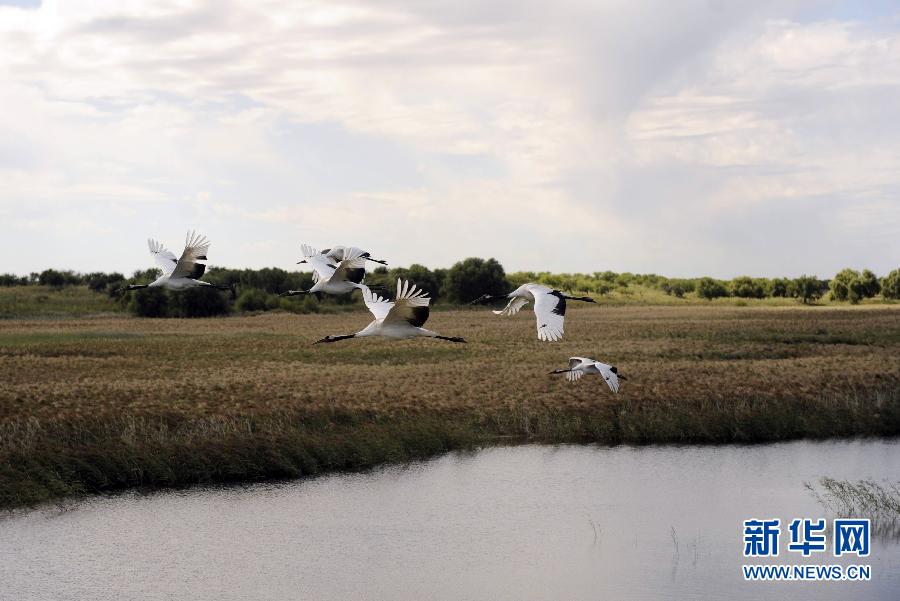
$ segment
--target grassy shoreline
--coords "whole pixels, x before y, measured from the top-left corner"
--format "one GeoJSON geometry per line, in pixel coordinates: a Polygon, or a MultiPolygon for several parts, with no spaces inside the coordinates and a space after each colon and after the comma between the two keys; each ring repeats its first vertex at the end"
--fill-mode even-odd
{"type": "Polygon", "coordinates": [[[470,345],[440,345],[430,341],[350,341],[346,346],[311,347],[309,343],[321,334],[349,330],[367,319],[362,313],[300,316],[275,315],[203,320],[147,320],[110,318],[0,322],[0,508],[15,508],[82,493],[289,478],[428,457],[450,450],[517,442],[650,443],[750,443],[809,438],[900,435],[900,311],[890,308],[831,309],[606,307],[572,310],[564,342],[550,346],[533,339],[533,317],[501,319],[483,311],[447,311],[434,314],[435,330],[469,336],[470,345]],[[629,378],[620,395],[612,396],[599,380],[585,379],[573,385],[545,374],[574,354],[592,354],[615,361],[629,378]]]}

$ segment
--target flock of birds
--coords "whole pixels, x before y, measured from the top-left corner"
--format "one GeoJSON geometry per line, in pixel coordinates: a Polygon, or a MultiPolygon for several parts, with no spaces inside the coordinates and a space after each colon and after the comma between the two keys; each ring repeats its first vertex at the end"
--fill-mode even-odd
{"type": "MultiPolygon", "coordinates": [[[[378,286],[368,286],[363,283],[367,261],[387,265],[385,261],[372,258],[369,253],[355,247],[338,246],[320,251],[307,245],[301,245],[303,257],[297,264],[308,264],[313,270],[314,285],[308,290],[290,290],[283,292],[281,296],[321,293],[339,295],[361,290],[365,304],[374,317],[373,321],[360,331],[348,334],[328,335],[315,343],[330,343],[346,339],[376,336],[392,339],[408,339],[418,337],[429,337],[457,343],[466,343],[462,337],[444,336],[423,327],[429,316],[430,299],[426,292],[417,288],[415,284],[398,278],[394,301],[387,298],[388,291],[378,286]]],[[[531,301],[535,313],[538,339],[544,341],[559,341],[563,335],[567,299],[594,303],[593,298],[571,296],[541,284],[527,283],[504,295],[483,295],[470,304],[479,304],[501,299],[508,299],[506,307],[493,313],[504,316],[514,315],[531,301]]],[[[154,287],[163,287],[175,290],[205,286],[232,290],[230,285],[219,285],[202,281],[210,241],[205,237],[189,231],[180,259],[156,240],[148,240],[149,250],[163,273],[150,284],[128,285],[127,290],[154,287]]],[[[571,357],[567,368],[553,370],[551,374],[565,373],[568,380],[573,382],[588,374],[599,374],[614,393],[618,393],[620,379],[627,379],[614,366],[589,358],[571,357]]]]}

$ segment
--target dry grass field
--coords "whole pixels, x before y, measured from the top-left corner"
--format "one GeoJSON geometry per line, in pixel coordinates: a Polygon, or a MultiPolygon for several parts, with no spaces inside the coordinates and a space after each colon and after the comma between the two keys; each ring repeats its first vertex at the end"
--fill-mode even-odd
{"type": "Polygon", "coordinates": [[[427,326],[445,335],[462,335],[471,342],[465,345],[429,340],[394,342],[367,338],[314,346],[310,343],[327,334],[353,332],[368,323],[369,314],[361,311],[332,315],[279,314],[191,320],[155,320],[112,316],[0,321],[0,506],[13,507],[80,492],[289,477],[337,469],[355,469],[471,445],[530,440],[630,443],[674,442],[679,443],[756,442],[804,437],[900,434],[900,307],[587,306],[570,308],[565,339],[559,343],[539,343],[530,310],[508,319],[495,316],[485,309],[434,311],[427,326]],[[627,378],[618,397],[598,378],[585,378],[574,384],[547,374],[575,354],[613,362],[627,378]]]}

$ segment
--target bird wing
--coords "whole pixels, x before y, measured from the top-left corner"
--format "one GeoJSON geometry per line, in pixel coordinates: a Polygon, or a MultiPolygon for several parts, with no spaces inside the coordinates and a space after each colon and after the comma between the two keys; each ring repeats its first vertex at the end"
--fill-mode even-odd
{"type": "Polygon", "coordinates": [[[331,261],[336,263],[342,260],[344,251],[346,247],[338,245],[333,247],[322,250],[321,253],[323,255],[331,261]]]}
{"type": "Polygon", "coordinates": [[[386,318],[395,304],[394,302],[382,297],[377,294],[372,292],[367,286],[363,285],[362,288],[364,302],[377,321],[381,321],[386,318]]]}
{"type": "Polygon", "coordinates": [[[532,290],[535,298],[534,309],[537,320],[537,328],[538,338],[543,341],[556,341],[562,338],[564,329],[565,299],[557,292],[545,287],[543,291],[532,290]]]}
{"type": "Polygon", "coordinates": [[[393,305],[384,321],[386,323],[398,323],[405,322],[415,327],[421,327],[428,320],[430,299],[425,291],[417,289],[413,283],[398,278],[397,285],[397,295],[393,305]]]}
{"type": "Polygon", "coordinates": [[[566,379],[571,382],[579,380],[585,373],[581,368],[587,360],[580,357],[570,357],[568,364],[568,368],[570,371],[566,372],[566,379]]]}
{"type": "MultiPolygon", "coordinates": [[[[341,257],[332,278],[336,280],[346,280],[357,284],[361,283],[365,275],[366,253],[359,248],[351,247],[341,247],[341,257]]],[[[333,255],[325,255],[330,258],[333,255]]]]}
{"type": "Polygon", "coordinates": [[[570,357],[568,364],[569,369],[574,369],[589,361],[587,359],[580,357],[570,357]]]}
{"type": "Polygon", "coordinates": [[[156,263],[162,270],[164,275],[168,275],[172,273],[176,266],[178,261],[174,254],[160,243],[153,239],[148,239],[148,244],[150,251],[153,256],[156,263]]]}
{"type": "Polygon", "coordinates": [[[619,388],[619,379],[616,373],[611,370],[610,366],[597,362],[592,367],[597,369],[607,384],[611,391],[618,394],[619,388]]]}
{"type": "Polygon", "coordinates": [[[205,270],[205,265],[198,262],[207,259],[207,253],[211,242],[204,236],[200,235],[195,232],[188,232],[186,239],[185,248],[172,273],[172,277],[183,277],[196,279],[202,276],[205,270]]]}
{"type": "Polygon", "coordinates": [[[315,248],[305,244],[301,244],[301,250],[303,257],[313,270],[313,279],[315,283],[322,279],[326,280],[330,279],[338,267],[329,257],[324,254],[318,252],[315,248]]]}
{"type": "Polygon", "coordinates": [[[515,297],[510,300],[506,307],[501,310],[495,310],[492,312],[498,315],[509,316],[517,313],[529,302],[526,298],[520,297],[515,297]]]}

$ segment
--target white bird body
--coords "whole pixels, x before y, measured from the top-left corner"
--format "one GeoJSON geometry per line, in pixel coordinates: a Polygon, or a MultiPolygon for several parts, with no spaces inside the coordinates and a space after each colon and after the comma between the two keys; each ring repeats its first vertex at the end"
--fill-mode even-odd
{"type": "Polygon", "coordinates": [[[163,287],[172,290],[181,290],[194,287],[205,286],[213,286],[209,283],[191,278],[173,278],[168,274],[164,274],[150,284],[146,287],[163,287]]]}
{"type": "Polygon", "coordinates": [[[571,357],[569,360],[569,365],[568,369],[555,370],[549,373],[565,373],[567,381],[574,382],[578,380],[583,376],[587,374],[600,374],[612,392],[619,393],[619,379],[628,379],[619,373],[616,367],[593,359],[581,357],[571,357]]]}
{"type": "Polygon", "coordinates": [[[206,265],[200,261],[207,261],[207,253],[211,242],[204,237],[194,232],[187,232],[185,247],[181,257],[176,259],[175,255],[158,241],[149,238],[148,243],[150,253],[163,273],[149,285],[129,285],[128,290],[151,287],[162,287],[173,290],[181,290],[194,287],[211,286],[221,289],[227,289],[231,286],[216,285],[199,279],[205,273],[206,265]]]}
{"type": "MultiPolygon", "coordinates": [[[[530,302],[534,303],[534,309],[538,338],[543,341],[559,341],[564,335],[564,320],[566,309],[566,299],[581,300],[588,302],[596,302],[588,297],[574,297],[568,296],[561,292],[544,285],[533,283],[525,283],[510,293],[500,296],[510,299],[507,305],[501,310],[492,311],[498,315],[509,316],[517,313],[530,302]]],[[[490,300],[497,297],[486,295],[473,302],[490,300]]]]}
{"type": "Polygon", "coordinates": [[[414,284],[398,279],[396,300],[391,301],[378,295],[363,285],[362,289],[364,302],[375,319],[362,330],[353,334],[328,336],[316,342],[333,342],[344,339],[375,336],[393,339],[407,339],[419,337],[428,337],[457,342],[466,342],[462,338],[441,336],[437,333],[422,327],[428,319],[430,299],[424,291],[418,290],[414,284]]]}

